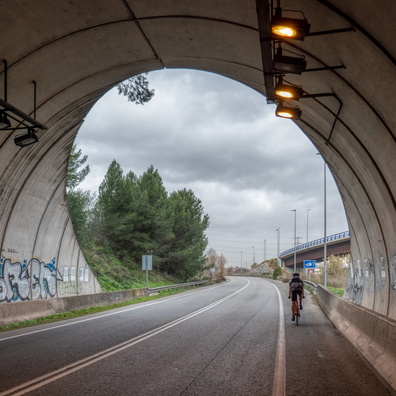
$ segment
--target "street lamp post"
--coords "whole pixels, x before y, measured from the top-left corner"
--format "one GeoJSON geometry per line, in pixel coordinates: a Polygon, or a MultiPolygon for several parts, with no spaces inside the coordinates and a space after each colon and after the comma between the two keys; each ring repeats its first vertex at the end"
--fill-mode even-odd
{"type": "Polygon", "coordinates": [[[277,262],[278,266],[282,266],[280,264],[280,257],[279,259],[280,251],[280,231],[281,227],[279,227],[276,229],[277,233],[277,262]]]}
{"type": "Polygon", "coordinates": [[[294,209],[290,211],[293,211],[294,213],[294,272],[298,271],[297,270],[296,263],[296,209],[294,209]]]}
{"type": "Polygon", "coordinates": [[[308,233],[309,217],[309,213],[310,209],[307,209],[307,225],[306,236],[306,240],[307,244],[309,240],[308,237],[308,233]]]}
{"type": "MultiPolygon", "coordinates": [[[[324,286],[326,289],[327,285],[327,217],[326,198],[327,193],[326,190],[326,174],[327,170],[326,163],[322,156],[322,158],[324,162],[324,286]]],[[[320,153],[317,153],[317,155],[321,155],[320,153]]]]}
{"type": "Polygon", "coordinates": [[[264,238],[264,264],[266,261],[266,241],[264,238]]]}

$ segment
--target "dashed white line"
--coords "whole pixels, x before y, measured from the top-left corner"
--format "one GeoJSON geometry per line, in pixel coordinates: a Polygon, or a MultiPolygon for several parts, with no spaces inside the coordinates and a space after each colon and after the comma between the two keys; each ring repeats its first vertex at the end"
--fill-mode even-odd
{"type": "Polygon", "coordinates": [[[247,283],[243,287],[232,293],[220,299],[209,305],[191,313],[139,336],[117,345],[66,366],[62,368],[39,377],[1,393],[0,396],[13,395],[22,395],[32,391],[81,369],[113,355],[171,328],[179,324],[211,309],[243,291],[245,289],[250,285],[250,281],[246,279],[247,283]]]}
{"type": "MultiPolygon", "coordinates": [[[[24,333],[2,338],[0,338],[0,342],[12,339],[26,336],[34,334],[53,330],[82,323],[85,322],[95,320],[114,315],[116,315],[135,310],[144,308],[155,305],[164,303],[178,299],[184,298],[188,296],[193,295],[215,289],[216,288],[224,286],[228,284],[225,283],[208,289],[197,291],[193,294],[178,296],[164,300],[154,302],[132,307],[127,309],[119,310],[104,314],[77,320],[72,322],[64,323],[49,327],[31,331],[24,333]]],[[[230,279],[231,283],[234,279],[230,279]]]]}

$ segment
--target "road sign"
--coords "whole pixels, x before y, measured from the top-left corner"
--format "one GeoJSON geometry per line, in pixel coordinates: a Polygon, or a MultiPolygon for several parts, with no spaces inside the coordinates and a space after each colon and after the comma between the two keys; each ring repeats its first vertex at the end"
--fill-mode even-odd
{"type": "Polygon", "coordinates": [[[142,255],[142,270],[152,270],[152,255],[142,255]]]}
{"type": "Polygon", "coordinates": [[[148,290],[148,271],[151,270],[152,270],[152,255],[142,255],[142,270],[145,270],[146,272],[146,287],[148,290]]]}
{"type": "Polygon", "coordinates": [[[316,268],[316,260],[304,260],[304,268],[316,268]]]}

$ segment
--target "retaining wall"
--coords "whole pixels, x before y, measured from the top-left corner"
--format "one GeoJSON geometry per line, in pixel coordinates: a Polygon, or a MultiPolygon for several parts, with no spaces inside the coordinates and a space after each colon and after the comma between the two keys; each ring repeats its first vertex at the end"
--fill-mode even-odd
{"type": "Polygon", "coordinates": [[[59,298],[46,299],[12,303],[0,304],[0,325],[23,321],[54,314],[100,306],[104,306],[127,301],[147,295],[147,289],[133,289],[121,291],[72,296],[59,298]]]}
{"type": "Polygon", "coordinates": [[[319,285],[315,294],[320,305],[326,314],[335,326],[351,343],[382,379],[393,391],[396,395],[396,321],[337,296],[319,285]]]}

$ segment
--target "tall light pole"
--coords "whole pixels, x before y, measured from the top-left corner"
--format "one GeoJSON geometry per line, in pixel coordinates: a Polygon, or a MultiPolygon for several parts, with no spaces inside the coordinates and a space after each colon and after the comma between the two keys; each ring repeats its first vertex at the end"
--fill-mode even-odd
{"type": "Polygon", "coordinates": [[[266,241],[264,238],[264,264],[266,261],[266,241]]]}
{"type": "Polygon", "coordinates": [[[252,264],[256,263],[255,262],[255,257],[254,250],[254,246],[252,247],[253,251],[253,263],[252,264]]]}
{"type": "Polygon", "coordinates": [[[280,264],[280,257],[279,259],[280,251],[280,231],[281,227],[279,227],[276,229],[277,233],[277,262],[278,266],[282,266],[280,264]]]}
{"type": "Polygon", "coordinates": [[[310,209],[307,209],[307,225],[306,236],[306,240],[307,244],[309,240],[308,237],[308,233],[309,217],[309,213],[310,209]]]}
{"type": "MultiPolygon", "coordinates": [[[[322,158],[324,162],[324,286],[326,289],[327,285],[327,234],[327,217],[326,198],[327,193],[326,190],[326,176],[327,170],[326,163],[322,156],[322,158]]],[[[317,155],[321,155],[320,153],[317,153],[317,155]]]]}
{"type": "Polygon", "coordinates": [[[294,209],[290,211],[293,211],[294,213],[294,272],[298,271],[296,269],[296,209],[294,209]]]}

